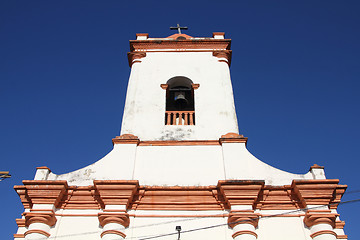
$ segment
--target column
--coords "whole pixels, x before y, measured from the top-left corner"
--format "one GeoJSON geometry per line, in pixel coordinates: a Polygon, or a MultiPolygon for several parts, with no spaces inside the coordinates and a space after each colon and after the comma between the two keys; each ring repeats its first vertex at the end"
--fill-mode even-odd
{"type": "Polygon", "coordinates": [[[261,190],[264,185],[264,181],[243,181],[229,180],[227,181],[219,181],[218,188],[220,192],[225,200],[226,207],[231,209],[229,214],[228,221],[229,227],[233,229],[232,237],[236,240],[253,240],[257,239],[256,229],[258,225],[259,215],[254,212],[254,205],[259,195],[261,190]]]}
{"type": "Polygon", "coordinates": [[[30,210],[24,213],[25,219],[25,227],[27,227],[27,230],[24,234],[26,240],[35,239],[48,239],[50,236],[50,228],[55,225],[56,221],[55,212],[54,212],[67,190],[67,181],[57,181],[35,180],[24,180],[23,182],[25,191],[23,193],[25,198],[28,199],[29,203],[30,210]]]}
{"type": "Polygon", "coordinates": [[[337,239],[337,235],[334,231],[335,224],[336,218],[339,215],[330,212],[332,211],[328,210],[308,210],[306,213],[304,220],[305,225],[310,228],[311,233],[310,237],[314,240],[335,240],[337,239]]]}
{"type": "Polygon", "coordinates": [[[236,240],[253,240],[257,239],[257,235],[255,231],[256,228],[258,224],[259,216],[255,214],[253,210],[232,210],[229,215],[228,222],[229,226],[233,229],[233,233],[232,237],[236,240]]]}
{"type": "Polygon", "coordinates": [[[130,205],[134,196],[137,192],[139,186],[137,181],[108,180],[95,180],[94,184],[99,194],[99,197],[102,202],[103,206],[103,211],[98,214],[99,223],[104,228],[100,236],[104,240],[121,240],[126,238],[125,230],[130,224],[129,216],[126,212],[130,205]]]}
{"type": "Polygon", "coordinates": [[[294,180],[291,185],[292,189],[292,195],[298,203],[300,208],[308,208],[304,218],[304,223],[310,230],[310,237],[315,240],[333,240],[337,239],[337,235],[334,230],[336,218],[340,214],[334,213],[329,209],[334,208],[335,210],[347,186],[338,185],[339,180],[335,179],[315,179],[313,180],[294,180]]]}

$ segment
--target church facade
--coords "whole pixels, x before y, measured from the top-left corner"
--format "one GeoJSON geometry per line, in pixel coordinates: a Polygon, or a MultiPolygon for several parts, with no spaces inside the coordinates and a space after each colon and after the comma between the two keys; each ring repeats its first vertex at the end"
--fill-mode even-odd
{"type": "Polygon", "coordinates": [[[247,138],[239,134],[229,68],[231,63],[231,40],[225,38],[224,33],[216,32],[212,37],[200,38],[178,33],[165,38],[150,38],[148,34],[137,34],[136,40],[131,40],[128,58],[131,69],[120,136],[112,139],[114,147],[110,153],[95,163],[76,171],[60,175],[54,174],[46,167],[37,168],[34,180],[24,180],[23,185],[14,187],[25,209],[22,217],[16,220],[19,228],[13,239],[64,239],[77,240],[102,239],[106,240],[129,239],[139,240],[154,239],[166,239],[267,240],[291,239],[296,240],[325,240],[348,239],[343,230],[344,222],[340,220],[337,209],[347,185],[340,185],[338,179],[326,179],[323,166],[313,165],[307,174],[293,174],[272,167],[254,157],[246,148],[247,138]]]}

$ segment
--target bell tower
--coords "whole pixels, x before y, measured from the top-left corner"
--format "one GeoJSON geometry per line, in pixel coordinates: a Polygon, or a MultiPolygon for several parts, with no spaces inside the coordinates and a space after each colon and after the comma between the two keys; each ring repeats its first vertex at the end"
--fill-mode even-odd
{"type": "Polygon", "coordinates": [[[130,40],[130,50],[128,57],[131,69],[121,130],[121,134],[132,134],[144,140],[215,140],[225,133],[231,132],[238,133],[237,119],[235,109],[229,68],[231,60],[230,39],[225,39],[222,32],[213,33],[213,38],[200,38],[178,33],[165,38],[149,38],[148,34],[137,34],[136,40],[130,40]]]}

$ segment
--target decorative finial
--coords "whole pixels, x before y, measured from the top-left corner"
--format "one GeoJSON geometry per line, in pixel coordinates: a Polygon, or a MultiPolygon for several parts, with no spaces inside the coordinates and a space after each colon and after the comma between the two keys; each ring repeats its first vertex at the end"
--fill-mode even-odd
{"type": "Polygon", "coordinates": [[[186,30],[189,28],[187,27],[181,27],[178,23],[176,27],[170,27],[170,30],[178,30],[178,33],[181,34],[181,28],[182,30],[186,30]]]}

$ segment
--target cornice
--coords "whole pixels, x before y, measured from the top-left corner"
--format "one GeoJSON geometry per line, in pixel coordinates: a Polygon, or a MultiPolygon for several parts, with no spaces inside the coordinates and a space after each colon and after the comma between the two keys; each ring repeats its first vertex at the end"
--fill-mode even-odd
{"type": "Polygon", "coordinates": [[[207,50],[212,53],[215,50],[230,50],[231,44],[231,39],[214,39],[208,38],[206,39],[190,39],[176,40],[170,39],[158,39],[136,40],[130,40],[130,52],[142,52],[150,50],[199,50],[199,49],[203,50],[207,50]]]}

